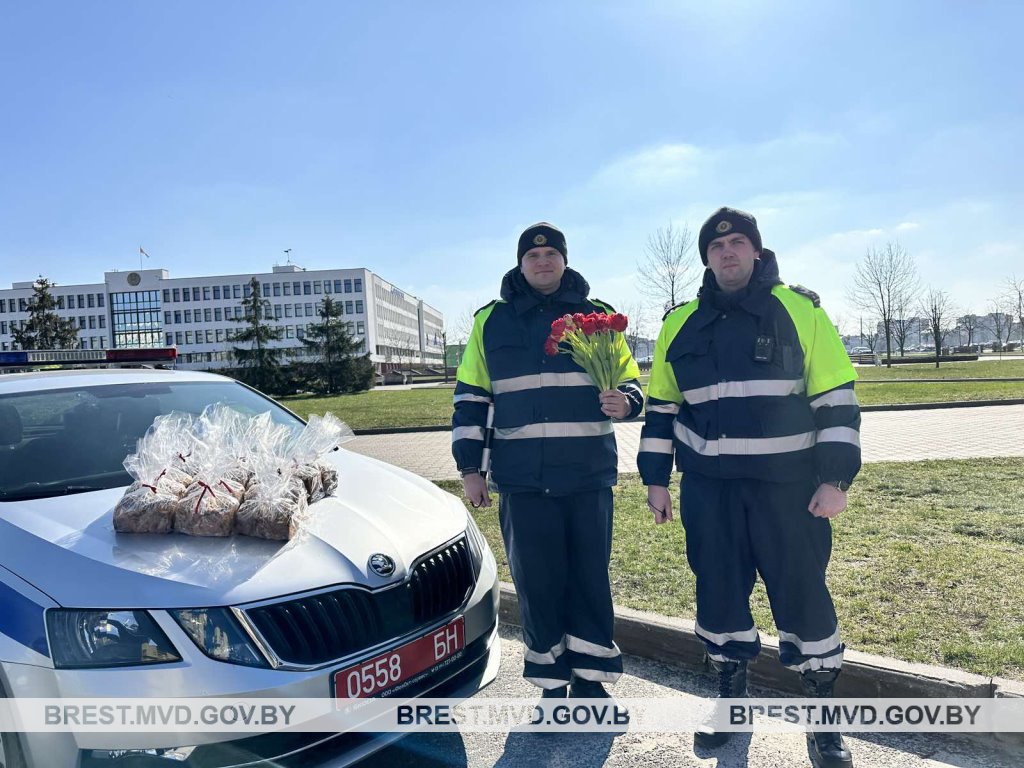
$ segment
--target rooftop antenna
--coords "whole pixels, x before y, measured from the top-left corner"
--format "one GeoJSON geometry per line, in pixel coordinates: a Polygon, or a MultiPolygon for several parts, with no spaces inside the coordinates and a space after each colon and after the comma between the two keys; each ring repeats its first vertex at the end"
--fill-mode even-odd
{"type": "Polygon", "coordinates": [[[282,251],[286,254],[287,258],[287,263],[289,264],[291,263],[290,258],[291,248],[289,248],[282,251]]]}

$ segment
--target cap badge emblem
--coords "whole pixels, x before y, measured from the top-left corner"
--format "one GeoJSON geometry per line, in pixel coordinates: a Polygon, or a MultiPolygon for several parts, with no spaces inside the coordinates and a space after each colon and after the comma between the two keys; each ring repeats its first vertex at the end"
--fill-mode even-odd
{"type": "Polygon", "coordinates": [[[545,235],[541,234],[537,234],[533,239],[533,244],[536,246],[542,246],[547,243],[547,239],[545,235]]]}
{"type": "Polygon", "coordinates": [[[716,227],[716,231],[721,234],[730,231],[732,228],[732,223],[726,220],[722,220],[716,227]]]}

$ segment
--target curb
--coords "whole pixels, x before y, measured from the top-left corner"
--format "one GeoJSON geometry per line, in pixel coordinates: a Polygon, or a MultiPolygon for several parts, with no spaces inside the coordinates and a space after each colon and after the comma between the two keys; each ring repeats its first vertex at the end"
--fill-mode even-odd
{"type": "MultiPolygon", "coordinates": [[[[1016,399],[940,402],[934,403],[921,403],[866,405],[860,406],[860,412],[887,411],[903,411],[982,407],[1009,405],[1024,405],[1024,398],[1016,399]]],[[[402,434],[420,432],[436,432],[451,431],[451,424],[423,426],[355,429],[353,431],[356,436],[369,435],[402,434]]],[[[617,423],[645,422],[644,416],[639,416],[632,419],[623,420],[617,423]]]]}
{"type": "MultiPolygon", "coordinates": [[[[836,683],[836,696],[853,698],[1024,698],[1024,682],[995,677],[987,677],[946,667],[909,662],[847,649],[844,654],[843,673],[836,683]]],[[[704,643],[694,633],[694,621],[615,606],[614,640],[623,653],[676,665],[708,675],[704,643]]],[[[749,665],[749,678],[755,685],[782,692],[803,695],[797,675],[779,664],[778,638],[761,633],[762,653],[749,665]]],[[[521,627],[518,599],[513,585],[500,582],[500,621],[521,627]]],[[[967,734],[1014,747],[1024,747],[1024,733],[967,734]]]]}

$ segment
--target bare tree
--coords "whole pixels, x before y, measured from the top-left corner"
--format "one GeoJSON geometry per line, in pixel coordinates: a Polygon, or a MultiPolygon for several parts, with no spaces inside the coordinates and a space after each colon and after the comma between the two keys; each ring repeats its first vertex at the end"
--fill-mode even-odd
{"type": "Polygon", "coordinates": [[[869,319],[868,324],[868,332],[862,333],[861,340],[874,352],[876,353],[880,335],[879,329],[881,322],[876,319],[869,319]]]}
{"type": "Polygon", "coordinates": [[[849,299],[853,304],[877,314],[883,327],[888,368],[891,366],[894,321],[901,307],[905,309],[915,304],[914,300],[919,292],[919,280],[914,260],[899,243],[889,242],[881,249],[870,249],[856,268],[854,282],[849,291],[849,299]]]}
{"type": "Polygon", "coordinates": [[[984,325],[993,335],[1000,354],[1009,338],[1012,330],[1013,322],[1012,308],[1004,295],[990,300],[989,305],[990,313],[986,316],[984,325]]]}
{"type": "Polygon", "coordinates": [[[621,313],[627,316],[629,323],[624,335],[628,347],[635,358],[638,354],[638,348],[641,341],[647,338],[648,320],[648,311],[640,301],[622,304],[621,313]]]}
{"type": "Polygon", "coordinates": [[[957,319],[957,327],[967,335],[966,346],[971,347],[974,343],[974,338],[980,326],[980,319],[976,314],[968,313],[961,316],[957,319]]]}
{"type": "Polygon", "coordinates": [[[948,295],[943,291],[929,287],[921,299],[919,312],[929,328],[933,337],[935,348],[935,367],[939,368],[944,339],[950,331],[950,318],[954,313],[952,301],[948,295]]]}
{"type": "Polygon", "coordinates": [[[649,237],[642,256],[637,262],[637,284],[641,293],[656,303],[661,312],[691,296],[693,285],[701,273],[701,264],[694,248],[695,238],[686,225],[678,228],[671,223],[660,228],[649,237]]]}
{"type": "Polygon", "coordinates": [[[1024,278],[1018,279],[1015,273],[1012,277],[1006,278],[1008,303],[1012,308],[1018,325],[1019,337],[1022,349],[1024,346],[1024,278]]]}
{"type": "Polygon", "coordinates": [[[904,358],[907,339],[912,329],[920,324],[921,320],[912,316],[913,312],[912,303],[916,297],[908,294],[894,296],[892,327],[892,337],[899,350],[899,356],[904,358]]]}

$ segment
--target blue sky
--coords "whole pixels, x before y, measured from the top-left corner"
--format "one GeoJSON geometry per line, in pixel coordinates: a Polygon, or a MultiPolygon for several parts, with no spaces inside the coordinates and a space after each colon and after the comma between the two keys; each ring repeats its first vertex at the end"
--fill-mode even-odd
{"type": "Polygon", "coordinates": [[[852,327],[859,311],[847,305],[844,285],[865,249],[897,239],[917,258],[925,281],[952,293],[960,308],[982,312],[1007,275],[1024,276],[1024,242],[1016,225],[1024,208],[1024,77],[1018,42],[1024,6],[1015,2],[543,2],[353,2],[51,2],[6,4],[0,18],[0,286],[42,274],[65,284],[98,281],[105,270],[137,267],[139,245],[174,276],[267,271],[291,247],[293,261],[309,268],[365,266],[454,316],[494,297],[522,227],[545,218],[566,231],[571,263],[591,281],[593,295],[618,305],[636,300],[635,264],[649,234],[670,221],[696,229],[718,205],[735,205],[757,214],[765,244],[778,252],[783,278],[821,292],[826,308],[852,327]]]}

